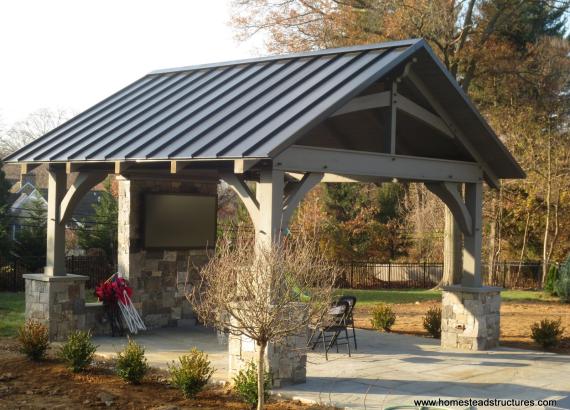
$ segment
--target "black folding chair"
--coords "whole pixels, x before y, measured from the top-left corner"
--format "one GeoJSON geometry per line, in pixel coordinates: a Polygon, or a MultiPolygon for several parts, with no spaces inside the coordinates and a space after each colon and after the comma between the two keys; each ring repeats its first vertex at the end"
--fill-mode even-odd
{"type": "Polygon", "coordinates": [[[347,324],[347,316],[350,309],[349,304],[345,301],[336,301],[328,311],[314,327],[313,331],[307,344],[309,346],[314,350],[318,344],[322,343],[325,353],[326,360],[328,360],[328,351],[334,346],[336,346],[337,353],[339,344],[346,344],[347,346],[349,356],[351,356],[350,344],[348,335],[347,324]],[[344,331],[345,336],[339,339],[339,335],[344,331]],[[339,343],[339,340],[346,340],[346,342],[339,343]]]}
{"type": "Polygon", "coordinates": [[[348,296],[343,296],[339,298],[339,301],[343,302],[343,301],[348,303],[349,305],[349,311],[347,315],[347,326],[351,327],[352,329],[352,334],[351,338],[353,339],[354,345],[354,349],[357,350],[357,344],[355,330],[353,314],[354,309],[357,300],[355,296],[350,296],[346,295],[348,296]]]}

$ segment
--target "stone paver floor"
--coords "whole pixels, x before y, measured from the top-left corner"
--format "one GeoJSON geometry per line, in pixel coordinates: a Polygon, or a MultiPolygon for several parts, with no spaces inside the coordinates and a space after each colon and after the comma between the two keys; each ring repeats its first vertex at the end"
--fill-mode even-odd
{"type": "MultiPolygon", "coordinates": [[[[407,335],[385,334],[357,329],[358,351],[348,357],[345,346],[340,346],[340,353],[331,353],[327,362],[322,352],[312,352],[308,354],[307,383],[278,389],[274,392],[285,397],[355,409],[379,409],[398,404],[412,404],[414,399],[489,399],[557,399],[559,407],[570,408],[570,356],[523,350],[502,348],[486,352],[443,352],[437,340],[407,335]]],[[[145,333],[136,337],[137,341],[145,346],[150,363],[155,366],[165,368],[167,363],[194,346],[207,352],[217,370],[213,378],[223,381],[227,376],[227,363],[226,346],[219,343],[214,332],[206,329],[194,328],[164,329],[145,333]]],[[[103,355],[113,355],[125,343],[125,339],[100,337],[95,339],[99,347],[98,352],[103,355]]]]}

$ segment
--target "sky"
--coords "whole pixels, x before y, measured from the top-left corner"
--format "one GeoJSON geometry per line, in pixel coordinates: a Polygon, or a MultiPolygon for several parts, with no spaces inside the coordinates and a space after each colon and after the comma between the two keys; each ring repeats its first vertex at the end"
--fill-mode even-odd
{"type": "Polygon", "coordinates": [[[262,39],[254,39],[244,44],[234,41],[232,28],[228,24],[231,11],[227,0],[0,0],[0,126],[8,127],[40,108],[61,109],[80,112],[155,69],[231,60],[255,56],[262,53],[262,39]]]}

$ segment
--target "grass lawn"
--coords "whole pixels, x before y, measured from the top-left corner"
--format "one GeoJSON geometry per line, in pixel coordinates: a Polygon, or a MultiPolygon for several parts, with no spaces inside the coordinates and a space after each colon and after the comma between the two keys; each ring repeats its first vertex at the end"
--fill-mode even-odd
{"type": "MultiPolygon", "coordinates": [[[[435,300],[441,300],[441,292],[437,291],[421,289],[393,289],[371,290],[340,289],[338,294],[351,295],[356,296],[358,305],[370,305],[378,303],[411,303],[435,300]]],[[[501,291],[502,301],[523,302],[527,301],[536,302],[556,302],[559,300],[541,291],[511,290],[501,291]]]]}
{"type": "Polygon", "coordinates": [[[24,292],[0,292],[0,337],[15,336],[19,327],[24,323],[25,303],[24,292]]]}

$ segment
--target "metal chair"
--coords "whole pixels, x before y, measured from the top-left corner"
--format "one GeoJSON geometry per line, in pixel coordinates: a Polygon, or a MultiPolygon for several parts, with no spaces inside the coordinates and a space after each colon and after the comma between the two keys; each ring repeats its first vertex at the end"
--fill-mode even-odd
{"type": "Polygon", "coordinates": [[[325,353],[326,360],[328,360],[328,352],[335,344],[337,352],[339,344],[346,344],[347,346],[349,357],[351,356],[350,344],[348,335],[347,324],[347,316],[350,310],[348,302],[344,301],[336,301],[315,326],[307,344],[309,346],[314,350],[318,344],[322,343],[325,353]],[[339,343],[339,335],[344,331],[345,335],[340,340],[347,340],[343,343],[339,343]],[[315,335],[317,335],[315,341],[313,342],[315,335]]]}
{"type": "Polygon", "coordinates": [[[349,305],[349,311],[347,315],[347,326],[350,326],[352,329],[352,334],[351,338],[353,339],[354,343],[354,350],[357,350],[357,344],[355,330],[353,313],[355,305],[357,300],[355,296],[351,296],[347,295],[339,298],[339,301],[343,301],[348,303],[349,305]]]}

